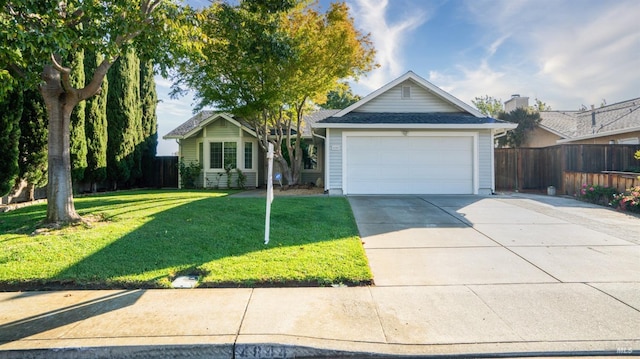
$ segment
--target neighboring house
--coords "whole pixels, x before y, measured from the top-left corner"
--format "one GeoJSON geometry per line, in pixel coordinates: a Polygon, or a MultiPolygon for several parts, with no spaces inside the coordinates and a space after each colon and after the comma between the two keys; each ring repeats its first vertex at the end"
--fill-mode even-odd
{"type": "Polygon", "coordinates": [[[330,117],[319,121],[313,126],[316,132],[326,138],[325,188],[330,193],[347,194],[491,194],[494,189],[494,136],[517,126],[484,116],[480,112],[412,72],[408,72],[343,110],[330,117]]]}
{"type": "MultiPolygon", "coordinates": [[[[528,134],[522,147],[545,147],[563,143],[580,144],[640,144],[640,97],[629,100],[584,111],[540,111],[541,121],[538,127],[528,134]]],[[[505,107],[510,100],[505,103],[505,107]]]]}
{"type": "MultiPolygon", "coordinates": [[[[209,111],[202,111],[163,137],[165,139],[176,139],[179,145],[179,157],[187,163],[196,161],[201,164],[202,170],[200,178],[196,183],[197,187],[218,188],[227,188],[225,167],[227,163],[240,170],[246,175],[245,187],[258,187],[265,182],[265,154],[258,142],[256,133],[250,124],[228,113],[209,111]]],[[[334,114],[338,110],[323,110],[312,114],[306,117],[302,137],[306,143],[302,169],[301,183],[308,184],[323,178],[323,139],[313,138],[310,125],[318,119],[334,114]]],[[[237,184],[237,173],[233,170],[231,182],[233,187],[237,184]]]]}
{"type": "MultiPolygon", "coordinates": [[[[302,182],[315,182],[321,178],[326,192],[334,194],[491,194],[494,189],[494,138],[517,125],[483,116],[480,112],[412,72],[408,72],[343,110],[325,110],[316,112],[305,118],[306,126],[303,137],[314,151],[308,154],[302,182]]],[[[187,160],[197,160],[205,164],[203,185],[211,187],[208,179],[221,171],[220,165],[229,157],[249,176],[248,184],[259,186],[264,182],[264,154],[258,147],[254,131],[244,123],[225,113],[204,112],[197,115],[164,137],[178,139],[180,146],[180,156],[187,160]]]]}

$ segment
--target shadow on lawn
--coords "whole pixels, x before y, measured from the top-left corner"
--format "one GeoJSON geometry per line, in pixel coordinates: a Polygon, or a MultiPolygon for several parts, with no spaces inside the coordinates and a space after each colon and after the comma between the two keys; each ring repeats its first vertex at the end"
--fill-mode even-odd
{"type": "MultiPolygon", "coordinates": [[[[242,256],[249,253],[283,247],[296,246],[357,236],[357,230],[347,203],[336,206],[336,202],[326,198],[320,198],[310,203],[306,199],[303,206],[298,198],[280,199],[274,202],[271,223],[271,243],[264,246],[264,227],[265,203],[263,199],[218,197],[193,201],[156,213],[150,221],[95,253],[59,273],[50,283],[52,287],[99,288],[147,288],[163,287],[176,275],[207,275],[208,270],[204,264],[224,258],[242,256]],[[154,278],[142,280],[124,281],[116,278],[154,272],[154,278]],[[350,217],[346,226],[336,225],[339,221],[345,222],[345,215],[350,217]],[[173,273],[168,272],[167,268],[174,268],[173,273]]],[[[204,286],[230,287],[261,285],[258,279],[240,283],[204,283],[204,286]]],[[[280,281],[277,285],[316,285],[319,283],[288,283],[280,281]]],[[[275,285],[270,280],[262,285],[275,285]]]]}

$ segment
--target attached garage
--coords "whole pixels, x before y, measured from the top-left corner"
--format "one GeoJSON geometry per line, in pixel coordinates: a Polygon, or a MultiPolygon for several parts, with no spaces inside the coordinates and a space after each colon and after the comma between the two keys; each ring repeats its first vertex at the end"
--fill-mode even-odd
{"type": "Polygon", "coordinates": [[[345,145],[343,186],[345,193],[354,194],[473,194],[475,190],[475,149],[476,137],[473,133],[467,134],[436,132],[419,132],[413,133],[406,131],[402,133],[344,133],[345,145]]]}
{"type": "Polygon", "coordinates": [[[488,117],[412,72],[408,72],[350,106],[312,124],[314,135],[325,141],[325,167],[324,188],[330,194],[357,195],[380,194],[492,194],[494,189],[494,137],[503,135],[518,125],[488,117]]]}

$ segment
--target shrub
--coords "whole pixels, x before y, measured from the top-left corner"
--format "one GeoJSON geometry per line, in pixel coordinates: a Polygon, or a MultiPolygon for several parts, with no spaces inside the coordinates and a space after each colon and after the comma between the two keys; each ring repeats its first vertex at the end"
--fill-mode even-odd
{"type": "Polygon", "coordinates": [[[236,168],[237,176],[237,184],[238,188],[243,189],[245,188],[246,182],[246,175],[238,168],[236,168]]]}
{"type": "Polygon", "coordinates": [[[617,192],[614,188],[599,186],[601,185],[591,185],[583,184],[580,194],[581,199],[591,203],[603,205],[609,205],[612,201],[617,192]]]}
{"type": "Polygon", "coordinates": [[[636,213],[640,213],[640,186],[636,186],[627,189],[624,193],[614,195],[614,196],[611,202],[611,205],[619,209],[636,213]]]}
{"type": "Polygon", "coordinates": [[[179,163],[179,172],[181,177],[183,189],[184,188],[192,189],[196,187],[195,183],[199,176],[201,172],[201,166],[198,161],[192,161],[187,164],[182,157],[179,163]]]}

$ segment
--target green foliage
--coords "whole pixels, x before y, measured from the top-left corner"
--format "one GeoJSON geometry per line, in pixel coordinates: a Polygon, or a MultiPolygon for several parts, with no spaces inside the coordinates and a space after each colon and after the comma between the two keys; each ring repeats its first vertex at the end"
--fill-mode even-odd
{"type": "MultiPolygon", "coordinates": [[[[85,120],[85,132],[87,140],[87,168],[85,172],[85,178],[93,183],[101,182],[107,178],[107,141],[108,137],[107,126],[107,117],[106,110],[108,90],[108,81],[106,77],[102,82],[101,91],[95,96],[90,98],[86,101],[85,120]]],[[[88,78],[93,77],[93,71],[102,60],[102,56],[97,56],[95,52],[91,51],[85,51],[85,73],[88,78]]]]}
{"type": "Polygon", "coordinates": [[[0,196],[7,194],[15,184],[15,181],[19,173],[18,157],[19,153],[20,122],[23,104],[23,95],[20,89],[7,93],[0,102],[0,196]]]}
{"type": "Polygon", "coordinates": [[[200,27],[203,32],[203,50],[206,60],[201,57],[192,58],[181,64],[173,93],[180,93],[183,87],[194,89],[197,109],[209,106],[230,112],[251,122],[257,130],[262,148],[266,150],[268,142],[273,142],[275,149],[275,159],[283,167],[288,183],[295,184],[300,172],[301,152],[292,141],[292,137],[299,138],[302,132],[304,114],[309,108],[310,103],[323,103],[328,92],[336,87],[340,80],[357,78],[375,67],[374,60],[375,51],[368,35],[364,35],[356,29],[346,3],[332,3],[325,13],[319,12],[319,5],[304,1],[274,2],[242,1],[235,6],[222,2],[215,2],[203,12],[200,27]],[[292,160],[288,165],[283,159],[282,144],[292,160]],[[294,130],[296,136],[285,136],[294,130]]]}
{"type": "Polygon", "coordinates": [[[640,160],[640,149],[639,151],[635,152],[634,157],[635,159],[640,160]]]}
{"type": "Polygon", "coordinates": [[[192,52],[198,52],[199,43],[191,40],[198,37],[199,29],[195,24],[196,12],[192,9],[179,6],[177,1],[151,1],[125,0],[91,1],[68,0],[61,3],[54,1],[11,0],[0,3],[0,41],[4,44],[0,48],[0,99],[19,81],[28,87],[33,88],[40,82],[40,73],[44,65],[51,63],[51,55],[56,54],[64,59],[80,50],[90,50],[105,55],[107,61],[112,63],[126,47],[132,45],[149,58],[154,58],[163,72],[172,67],[180,57],[192,52]]]}
{"type": "Polygon", "coordinates": [[[627,211],[638,213],[640,213],[640,186],[636,186],[627,189],[624,193],[614,195],[611,201],[611,205],[616,208],[627,211]]]}
{"type": "Polygon", "coordinates": [[[20,124],[21,134],[19,144],[20,154],[19,158],[20,178],[24,179],[30,184],[36,187],[46,186],[47,180],[47,122],[46,109],[41,94],[34,90],[28,90],[24,92],[24,104],[20,124]]]}
{"type": "Polygon", "coordinates": [[[581,199],[595,204],[608,205],[613,199],[617,192],[614,188],[606,187],[598,185],[593,185],[583,184],[580,193],[580,197],[581,199]]]}
{"type": "Polygon", "coordinates": [[[535,102],[533,106],[530,106],[530,110],[532,111],[539,112],[546,111],[550,111],[552,110],[551,106],[548,105],[539,99],[537,98],[535,98],[535,102]]]}
{"type": "Polygon", "coordinates": [[[157,97],[154,76],[154,66],[150,59],[140,63],[140,91],[141,113],[142,139],[141,148],[141,166],[145,183],[154,176],[153,167],[158,142],[156,109],[158,100],[157,97]]]}
{"type": "Polygon", "coordinates": [[[239,168],[236,168],[237,180],[237,187],[240,189],[244,189],[246,185],[246,181],[247,177],[239,168]]]}
{"type": "Polygon", "coordinates": [[[192,189],[196,187],[196,181],[198,180],[202,170],[201,164],[197,161],[191,161],[187,164],[182,157],[178,163],[179,168],[179,172],[182,184],[182,188],[192,189]]]}
{"type": "Polygon", "coordinates": [[[536,112],[529,111],[528,109],[518,108],[509,113],[502,112],[498,115],[498,119],[518,124],[517,128],[508,132],[506,135],[497,139],[499,146],[519,147],[524,141],[529,131],[533,130],[541,121],[540,114],[536,112]]]}
{"type": "MultiPolygon", "coordinates": [[[[73,182],[77,183],[83,180],[85,176],[85,171],[87,167],[87,143],[85,129],[85,113],[86,103],[83,101],[76,105],[71,114],[70,127],[70,146],[71,168],[71,174],[73,182]]],[[[68,60],[71,64],[71,84],[76,88],[83,88],[85,84],[84,55],[84,51],[81,50],[70,55],[68,60]]]]}
{"type": "Polygon", "coordinates": [[[233,162],[229,161],[230,162],[225,162],[224,166],[224,170],[226,174],[227,189],[231,188],[232,178],[232,172],[235,167],[235,165],[233,162]]]}
{"type": "Polygon", "coordinates": [[[488,95],[481,97],[476,97],[471,101],[476,108],[484,115],[490,117],[497,118],[504,110],[502,102],[500,99],[496,99],[488,95]]]}
{"type": "Polygon", "coordinates": [[[140,159],[141,155],[140,146],[142,129],[140,108],[140,73],[139,60],[133,49],[129,49],[113,66],[108,74],[109,88],[107,99],[108,140],[107,145],[107,172],[110,180],[117,184],[127,184],[141,176],[140,159]]]}
{"type": "Polygon", "coordinates": [[[326,96],[326,101],[320,104],[320,107],[326,109],[342,109],[346,108],[355,103],[362,98],[358,95],[353,94],[351,89],[348,83],[340,82],[336,88],[330,91],[326,96]]]}

